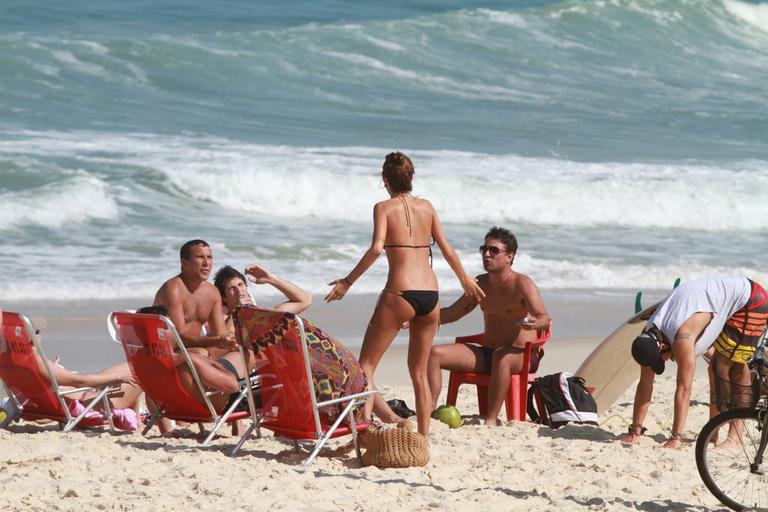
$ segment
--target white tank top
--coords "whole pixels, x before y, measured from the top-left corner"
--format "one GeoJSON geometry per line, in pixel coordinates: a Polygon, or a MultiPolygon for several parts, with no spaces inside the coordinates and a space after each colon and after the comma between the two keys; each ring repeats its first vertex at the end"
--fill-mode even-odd
{"type": "Polygon", "coordinates": [[[697,356],[704,354],[717,338],[728,319],[732,316],[748,302],[751,292],[751,286],[749,280],[743,276],[736,278],[703,278],[684,283],[670,293],[661,303],[649,320],[649,324],[654,324],[665,336],[671,343],[675,343],[675,337],[680,325],[697,312],[709,312],[714,314],[710,323],[695,344],[695,352],[697,356]]]}

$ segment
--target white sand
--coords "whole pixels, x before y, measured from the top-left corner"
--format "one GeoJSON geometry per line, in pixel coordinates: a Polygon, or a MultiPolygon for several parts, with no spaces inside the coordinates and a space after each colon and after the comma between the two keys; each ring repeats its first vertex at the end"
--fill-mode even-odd
{"type": "MultiPolygon", "coordinates": [[[[691,442],[678,451],[660,448],[671,425],[671,400],[675,383],[669,376],[658,384],[654,403],[646,425],[650,431],[638,446],[625,446],[616,442],[631,418],[631,390],[601,418],[601,427],[570,425],[555,431],[526,422],[514,422],[495,428],[481,426],[477,417],[467,416],[462,427],[452,430],[433,420],[431,437],[431,462],[424,468],[391,469],[361,468],[353,454],[335,458],[319,457],[307,470],[298,465],[304,455],[295,452],[292,445],[265,433],[265,438],[250,440],[236,459],[224,455],[235,440],[231,437],[218,437],[209,448],[199,448],[194,438],[173,439],[101,432],[60,433],[49,426],[18,424],[0,432],[0,491],[6,510],[320,510],[501,510],[706,510],[723,507],[707,492],[696,471],[691,442]]],[[[692,439],[706,421],[707,380],[699,377],[696,382],[686,436],[692,439]]],[[[458,408],[470,415],[476,408],[473,389],[462,387],[458,408]]],[[[409,387],[396,386],[388,392],[413,404],[413,396],[409,387]]]]}

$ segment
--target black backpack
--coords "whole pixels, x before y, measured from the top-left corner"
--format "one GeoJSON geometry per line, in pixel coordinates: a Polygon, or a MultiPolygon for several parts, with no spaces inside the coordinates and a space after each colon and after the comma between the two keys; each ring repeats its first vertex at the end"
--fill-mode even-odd
{"type": "Polygon", "coordinates": [[[556,373],[538,378],[532,383],[528,392],[527,410],[532,422],[545,424],[555,429],[570,422],[598,425],[597,404],[584,384],[584,380],[567,372],[556,373]]]}

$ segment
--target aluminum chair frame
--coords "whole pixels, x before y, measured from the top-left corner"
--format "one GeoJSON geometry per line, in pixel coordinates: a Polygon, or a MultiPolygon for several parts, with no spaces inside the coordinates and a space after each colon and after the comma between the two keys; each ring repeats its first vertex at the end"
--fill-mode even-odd
{"type": "MultiPolygon", "coordinates": [[[[211,416],[204,421],[213,424],[210,431],[200,445],[207,447],[220,428],[228,421],[243,398],[247,396],[251,418],[254,423],[248,428],[257,430],[257,437],[260,437],[259,422],[262,413],[256,413],[255,402],[252,393],[252,388],[260,386],[260,377],[256,375],[250,375],[247,382],[242,385],[239,394],[239,399],[235,401],[225,410],[221,414],[217,413],[209,397],[220,391],[206,391],[188,352],[171,320],[164,316],[160,315],[125,312],[113,312],[108,316],[109,331],[114,340],[122,345],[133,373],[134,369],[130,360],[129,349],[120,337],[120,333],[118,316],[123,315],[129,316],[148,317],[160,320],[165,328],[170,334],[170,339],[166,342],[174,344],[189,369],[198,390],[203,399],[203,404],[211,416]]],[[[164,410],[156,406],[156,411],[151,414],[141,435],[145,435],[158,420],[166,416],[164,410]]],[[[204,434],[203,421],[196,421],[201,432],[204,434]]],[[[245,353],[240,346],[240,354],[244,362],[246,361],[245,353]]],[[[147,394],[147,399],[152,400],[151,396],[147,394]]],[[[140,379],[134,374],[137,379],[141,383],[140,379]]]]}
{"type": "MultiPolygon", "coordinates": [[[[303,439],[314,441],[314,448],[306,459],[302,461],[302,466],[308,466],[314,460],[328,440],[332,438],[343,420],[347,417],[357,456],[361,460],[361,453],[358,440],[358,432],[359,426],[355,420],[353,410],[356,405],[366,400],[374,394],[383,394],[378,390],[370,390],[345,396],[330,400],[318,402],[312,383],[313,379],[306,335],[302,319],[296,314],[271,310],[249,305],[242,307],[254,308],[262,312],[274,315],[281,315],[293,320],[298,331],[307,383],[309,387],[309,393],[312,409],[314,425],[314,439],[303,439]],[[342,403],[349,402],[330,427],[324,428],[320,418],[320,409],[342,403]]],[[[254,427],[253,423],[246,431],[232,452],[234,454],[250,435],[254,427]]],[[[243,335],[240,329],[235,329],[239,339],[243,335]]],[[[242,343],[251,344],[253,340],[243,339],[242,343]]],[[[268,422],[261,426],[271,430],[268,422]]],[[[252,393],[249,392],[249,401],[252,400],[252,393]]]]}
{"type": "MultiPolygon", "coordinates": [[[[35,329],[27,317],[19,313],[4,311],[3,316],[3,321],[9,317],[16,316],[21,322],[33,350],[41,357],[45,371],[45,375],[49,381],[50,390],[55,396],[64,413],[65,421],[61,421],[53,414],[48,415],[40,413],[25,412],[22,404],[12,391],[11,386],[1,378],[7,396],[12,400],[19,411],[22,418],[26,415],[29,419],[52,419],[59,422],[62,430],[68,432],[77,427],[80,423],[97,404],[101,401],[103,408],[102,416],[111,431],[115,432],[109,400],[109,394],[117,389],[111,385],[106,385],[98,388],[90,387],[82,387],[62,390],[58,384],[43,350],[39,330],[35,329]],[[94,391],[97,395],[87,402],[83,411],[75,417],[73,417],[65,401],[65,396],[94,391]]],[[[6,341],[4,333],[4,329],[0,328],[0,342],[5,350],[6,341]]]]}

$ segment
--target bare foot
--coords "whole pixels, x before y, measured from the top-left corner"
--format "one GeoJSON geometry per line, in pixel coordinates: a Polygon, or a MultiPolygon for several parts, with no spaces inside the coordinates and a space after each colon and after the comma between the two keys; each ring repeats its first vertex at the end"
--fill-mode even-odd
{"type": "Polygon", "coordinates": [[[641,435],[639,435],[635,433],[628,433],[625,437],[619,440],[622,444],[638,444],[640,441],[641,435]]]}
{"type": "Polygon", "coordinates": [[[497,427],[502,425],[500,421],[496,418],[492,419],[487,419],[484,421],[484,425],[489,426],[495,426],[497,427]]]}
{"type": "Polygon", "coordinates": [[[718,450],[729,449],[738,449],[741,445],[738,439],[731,438],[727,436],[722,442],[716,443],[714,448],[718,450]]]}

